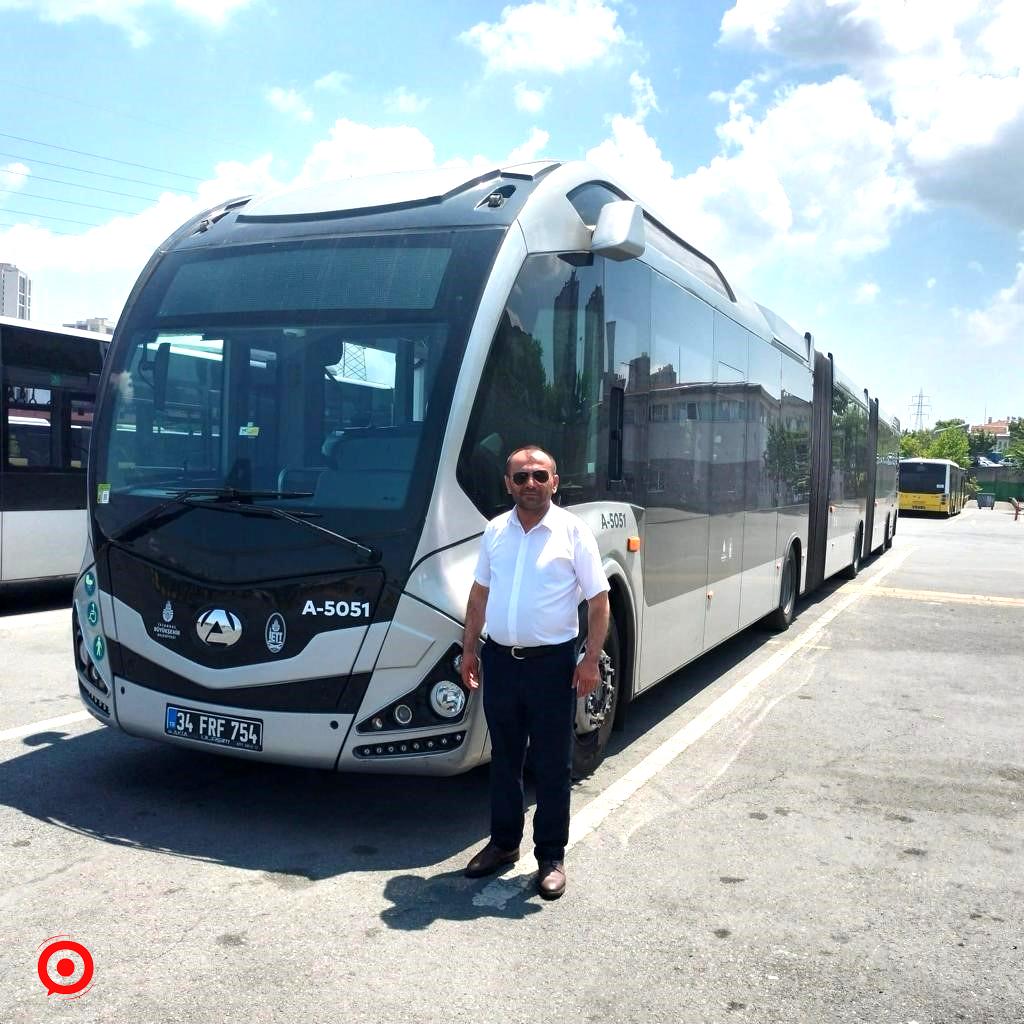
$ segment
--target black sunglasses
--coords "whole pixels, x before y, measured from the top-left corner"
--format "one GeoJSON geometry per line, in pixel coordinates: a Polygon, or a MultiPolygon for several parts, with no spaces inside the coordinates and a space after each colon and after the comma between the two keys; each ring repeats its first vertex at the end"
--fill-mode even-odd
{"type": "Polygon", "coordinates": [[[542,484],[548,482],[550,475],[549,471],[542,469],[531,471],[518,471],[512,474],[511,478],[514,484],[518,486],[522,486],[532,477],[535,482],[542,484]]]}

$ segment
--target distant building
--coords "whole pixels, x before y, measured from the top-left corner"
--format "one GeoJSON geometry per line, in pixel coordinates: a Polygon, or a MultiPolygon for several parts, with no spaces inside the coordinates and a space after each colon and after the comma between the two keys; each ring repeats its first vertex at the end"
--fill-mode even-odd
{"type": "Polygon", "coordinates": [[[63,323],[64,327],[103,333],[110,335],[113,333],[114,325],[108,321],[107,317],[96,317],[69,323],[63,323]]]}
{"type": "Polygon", "coordinates": [[[971,425],[970,431],[985,431],[996,436],[992,451],[1005,452],[1010,443],[1009,420],[994,420],[989,416],[986,424],[971,425]]]}
{"type": "Polygon", "coordinates": [[[31,310],[31,280],[27,275],[12,264],[0,263],[0,315],[26,320],[30,320],[31,310]]]}

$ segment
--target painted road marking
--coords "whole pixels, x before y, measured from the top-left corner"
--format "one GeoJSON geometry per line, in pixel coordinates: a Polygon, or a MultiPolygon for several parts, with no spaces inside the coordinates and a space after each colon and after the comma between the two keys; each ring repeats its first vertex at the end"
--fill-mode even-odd
{"type": "Polygon", "coordinates": [[[39,733],[56,729],[88,719],[92,721],[92,717],[86,710],[66,715],[40,721],[26,725],[0,731],[0,742],[19,739],[39,733]]]}
{"type": "Polygon", "coordinates": [[[939,603],[958,603],[991,606],[1024,607],[1024,599],[992,595],[962,594],[961,593],[881,587],[872,587],[869,592],[874,596],[939,603]]]}
{"type": "MultiPolygon", "coordinates": [[[[742,704],[796,654],[814,644],[837,617],[863,597],[876,589],[877,583],[899,568],[916,549],[911,547],[895,556],[866,582],[843,595],[838,603],[823,614],[803,632],[738,681],[691,721],[574,815],[571,821],[567,851],[596,830],[610,814],[622,805],[684,752],[742,704]]],[[[530,874],[494,880],[472,899],[475,906],[502,909],[509,900],[518,896],[533,883],[534,876],[530,874]]]]}

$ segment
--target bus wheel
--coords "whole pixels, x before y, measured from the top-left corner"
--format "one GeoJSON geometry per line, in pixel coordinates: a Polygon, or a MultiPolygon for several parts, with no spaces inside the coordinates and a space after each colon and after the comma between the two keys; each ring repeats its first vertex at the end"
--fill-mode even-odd
{"type": "Polygon", "coordinates": [[[599,660],[599,681],[595,690],[585,698],[578,699],[574,727],[574,741],[572,759],[572,775],[574,779],[581,779],[592,773],[602,761],[613,727],[618,700],[619,687],[622,677],[619,637],[615,621],[613,616],[609,622],[609,628],[599,660]]]}
{"type": "Polygon", "coordinates": [[[891,549],[893,540],[890,530],[890,520],[887,516],[886,520],[883,550],[887,550],[891,549]]]}
{"type": "Polygon", "coordinates": [[[783,569],[780,587],[780,598],[778,607],[766,617],[765,623],[773,630],[782,631],[788,629],[793,620],[797,595],[799,572],[797,566],[797,557],[795,548],[791,548],[787,554],[783,569]]]}
{"type": "Polygon", "coordinates": [[[861,564],[862,540],[861,528],[858,527],[855,538],[852,561],[843,571],[844,578],[852,580],[858,576],[861,564]]]}

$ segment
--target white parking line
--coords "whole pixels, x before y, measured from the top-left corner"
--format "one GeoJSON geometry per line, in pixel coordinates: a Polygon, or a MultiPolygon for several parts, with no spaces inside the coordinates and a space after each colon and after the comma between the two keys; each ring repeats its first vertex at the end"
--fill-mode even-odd
{"type": "MultiPolygon", "coordinates": [[[[889,558],[886,565],[818,618],[813,624],[737,682],[686,725],[572,817],[567,851],[598,828],[604,820],[687,749],[736,709],[798,652],[814,643],[834,619],[875,588],[880,581],[900,567],[915,549],[909,548],[889,558]]],[[[508,901],[533,883],[533,874],[506,878],[497,878],[473,898],[474,905],[503,908],[508,901]]]]}
{"type": "Polygon", "coordinates": [[[87,711],[82,711],[0,731],[0,742],[19,739],[39,733],[56,729],[88,719],[93,719],[87,711]]]}

